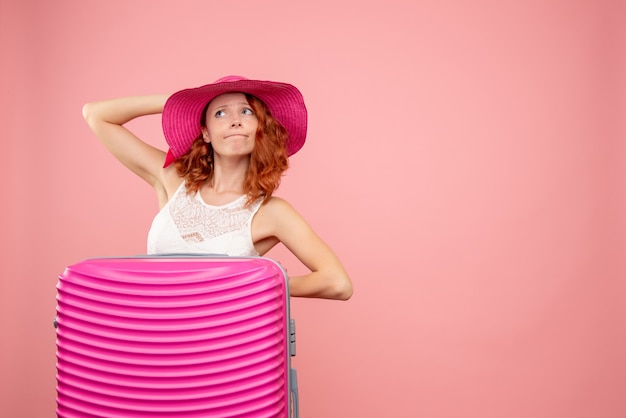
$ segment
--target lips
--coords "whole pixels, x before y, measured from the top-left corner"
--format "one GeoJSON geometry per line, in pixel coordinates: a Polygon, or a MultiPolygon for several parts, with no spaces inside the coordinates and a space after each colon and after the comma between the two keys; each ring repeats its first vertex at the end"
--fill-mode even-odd
{"type": "Polygon", "coordinates": [[[247,136],[249,135],[241,134],[233,134],[225,136],[225,139],[245,138],[249,137],[247,136]]]}

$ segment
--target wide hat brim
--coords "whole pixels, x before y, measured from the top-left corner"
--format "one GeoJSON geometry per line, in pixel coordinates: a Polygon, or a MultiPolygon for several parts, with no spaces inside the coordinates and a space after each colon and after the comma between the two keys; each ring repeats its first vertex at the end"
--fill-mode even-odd
{"type": "Polygon", "coordinates": [[[290,84],[270,81],[251,80],[237,76],[229,76],[220,79],[213,83],[199,87],[182,90],[175,93],[167,99],[162,114],[162,125],[165,138],[169,148],[164,167],[189,151],[193,142],[201,133],[200,123],[203,111],[208,103],[216,97],[224,93],[235,92],[247,93],[257,97],[265,104],[272,116],[284,126],[288,133],[288,137],[286,145],[288,156],[294,155],[304,145],[307,129],[307,112],[302,95],[296,87],[290,84]]]}

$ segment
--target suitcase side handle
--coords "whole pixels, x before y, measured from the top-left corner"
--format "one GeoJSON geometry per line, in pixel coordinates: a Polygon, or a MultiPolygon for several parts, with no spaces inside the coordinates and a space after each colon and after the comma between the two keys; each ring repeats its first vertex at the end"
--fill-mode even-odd
{"type": "Polygon", "coordinates": [[[296,332],[295,321],[294,319],[290,319],[289,324],[289,351],[292,358],[296,355],[296,332]]]}

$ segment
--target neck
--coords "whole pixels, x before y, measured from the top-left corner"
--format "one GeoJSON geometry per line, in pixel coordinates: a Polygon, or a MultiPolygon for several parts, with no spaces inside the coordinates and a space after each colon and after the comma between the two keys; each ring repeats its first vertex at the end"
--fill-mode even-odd
{"type": "Polygon", "coordinates": [[[243,193],[243,185],[249,165],[249,157],[239,158],[226,158],[218,157],[214,162],[214,169],[212,181],[210,186],[215,193],[243,193]]]}

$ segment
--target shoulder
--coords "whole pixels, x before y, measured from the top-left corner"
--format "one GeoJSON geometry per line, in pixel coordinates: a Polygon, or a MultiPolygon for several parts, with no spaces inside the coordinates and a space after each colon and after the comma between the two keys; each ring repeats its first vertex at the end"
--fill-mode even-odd
{"type": "Polygon", "coordinates": [[[278,222],[281,221],[287,221],[293,218],[301,218],[299,214],[295,208],[286,200],[280,197],[272,196],[268,201],[261,205],[259,211],[263,213],[267,216],[278,222]]]}
{"type": "Polygon", "coordinates": [[[280,197],[272,196],[269,200],[261,205],[255,218],[257,225],[263,228],[265,235],[280,236],[287,229],[295,224],[305,222],[300,215],[288,201],[280,197]]]}
{"type": "Polygon", "coordinates": [[[286,200],[280,197],[272,196],[269,200],[262,205],[262,208],[269,212],[281,212],[285,211],[294,210],[290,203],[286,200]]]}

